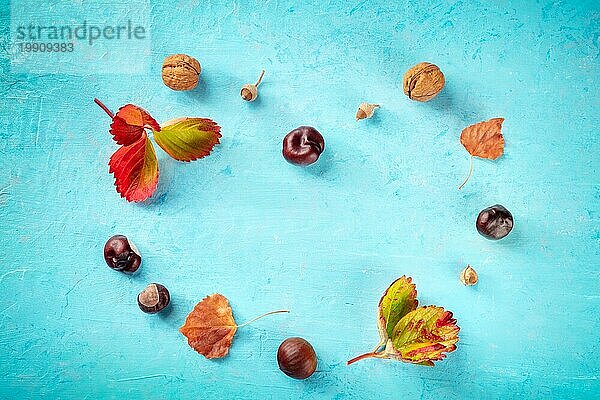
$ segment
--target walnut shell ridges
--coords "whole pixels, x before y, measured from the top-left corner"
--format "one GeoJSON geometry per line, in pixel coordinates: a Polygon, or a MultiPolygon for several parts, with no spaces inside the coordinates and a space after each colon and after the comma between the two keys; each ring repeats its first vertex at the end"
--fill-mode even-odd
{"type": "Polygon", "coordinates": [[[438,66],[427,62],[422,62],[412,67],[404,74],[403,83],[404,92],[410,99],[423,102],[427,101],[435,97],[442,89],[445,83],[445,78],[438,66]]]}
{"type": "Polygon", "coordinates": [[[182,54],[177,54],[166,57],[162,66],[162,78],[165,85],[174,90],[181,91],[192,90],[197,86],[201,69],[200,63],[192,57],[182,54]]]}

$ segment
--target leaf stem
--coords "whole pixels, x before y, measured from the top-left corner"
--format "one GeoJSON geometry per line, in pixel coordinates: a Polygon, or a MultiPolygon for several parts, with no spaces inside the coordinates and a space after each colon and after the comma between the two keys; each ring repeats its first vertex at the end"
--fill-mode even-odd
{"type": "Polygon", "coordinates": [[[380,341],[376,347],[374,348],[373,353],[379,352],[377,351],[381,349],[381,347],[385,345],[385,341],[384,340],[380,340],[380,341]]]}
{"type": "Polygon", "coordinates": [[[467,182],[471,176],[472,175],[473,167],[473,156],[471,156],[470,159],[470,166],[468,175],[464,182],[458,187],[459,190],[463,189],[462,188],[467,182]]]}
{"type": "Polygon", "coordinates": [[[275,310],[277,311],[272,311],[261,315],[249,321],[239,325],[236,326],[239,328],[248,325],[266,316],[279,313],[288,313],[291,311],[287,310],[275,310]]]}
{"type": "Polygon", "coordinates": [[[99,100],[96,98],[94,98],[94,102],[106,112],[112,120],[114,118],[114,114],[99,100]]]}
{"type": "Polygon", "coordinates": [[[370,352],[363,354],[351,359],[352,360],[347,361],[347,365],[349,365],[361,360],[368,358],[381,358],[383,357],[381,354],[374,351],[372,352],[370,352]]]}
{"type": "Polygon", "coordinates": [[[265,72],[264,68],[261,72],[261,73],[255,85],[257,88],[261,82],[265,72]]]}

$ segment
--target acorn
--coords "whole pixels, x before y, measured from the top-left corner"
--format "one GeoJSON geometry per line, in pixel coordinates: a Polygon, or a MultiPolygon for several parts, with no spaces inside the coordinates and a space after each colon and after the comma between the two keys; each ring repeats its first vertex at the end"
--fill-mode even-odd
{"type": "Polygon", "coordinates": [[[261,82],[265,72],[265,70],[262,70],[260,75],[256,83],[254,84],[245,84],[242,88],[240,94],[243,100],[250,102],[254,101],[258,96],[258,87],[261,82]]]}
{"type": "Polygon", "coordinates": [[[375,109],[381,107],[377,104],[372,104],[364,102],[359,105],[356,115],[356,121],[370,118],[374,115],[375,109]]]}

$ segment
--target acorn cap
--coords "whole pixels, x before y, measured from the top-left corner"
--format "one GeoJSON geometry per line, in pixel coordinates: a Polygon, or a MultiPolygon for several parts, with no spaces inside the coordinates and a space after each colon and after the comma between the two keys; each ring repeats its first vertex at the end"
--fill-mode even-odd
{"type": "Polygon", "coordinates": [[[361,120],[367,118],[371,118],[374,114],[376,108],[380,108],[378,104],[372,104],[364,102],[360,104],[356,114],[356,121],[361,120]]]}
{"type": "Polygon", "coordinates": [[[242,88],[240,92],[241,97],[246,101],[250,102],[255,100],[258,96],[258,90],[257,88],[260,84],[264,75],[265,71],[264,69],[263,69],[256,83],[254,84],[245,84],[242,88]]]}
{"type": "Polygon", "coordinates": [[[258,91],[256,85],[252,84],[245,84],[242,88],[240,94],[242,98],[246,101],[253,101],[257,98],[258,94],[258,91]]]}

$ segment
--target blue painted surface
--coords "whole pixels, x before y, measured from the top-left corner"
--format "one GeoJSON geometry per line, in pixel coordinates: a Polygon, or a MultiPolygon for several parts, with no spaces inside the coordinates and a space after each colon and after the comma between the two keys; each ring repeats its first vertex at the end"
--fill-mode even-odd
{"type": "MultiPolygon", "coordinates": [[[[598,1],[360,1],[318,1],[300,5],[292,1],[210,3],[182,0],[128,11],[148,13],[152,43],[147,72],[130,75],[89,72],[77,75],[28,73],[11,73],[7,52],[2,53],[0,84],[0,283],[0,398],[74,398],[333,399],[592,398],[600,396],[599,366],[600,166],[599,12],[598,1]],[[146,204],[129,204],[117,196],[106,163],[116,148],[108,133],[109,119],[91,101],[97,96],[113,109],[130,101],[144,107],[160,121],[183,115],[212,117],[222,125],[223,142],[209,158],[186,165],[174,162],[158,149],[161,172],[158,193],[146,204]],[[462,330],[457,350],[433,368],[368,359],[347,368],[345,361],[377,343],[375,312],[378,299],[387,285],[403,273],[414,277],[422,304],[439,304],[453,311],[462,330]],[[227,359],[209,362],[191,350],[177,329],[196,302],[214,291],[229,297],[238,323],[272,309],[289,308],[290,315],[276,315],[239,330],[227,359]],[[468,170],[468,155],[457,140],[461,129],[473,122],[504,116],[505,155],[495,163],[476,159],[474,176],[461,192],[456,189],[468,170]],[[293,381],[279,372],[274,355],[280,342],[288,336],[302,336],[312,342],[319,356],[319,371],[307,381],[293,381]],[[287,164],[280,154],[284,134],[302,124],[315,125],[325,136],[326,150],[318,164],[303,170],[287,164]],[[425,104],[408,101],[401,89],[402,72],[421,60],[439,64],[448,83],[437,99],[425,104]],[[166,55],[181,52],[197,57],[204,68],[200,87],[192,93],[173,93],[160,82],[160,64],[166,55]],[[116,232],[130,236],[144,257],[141,273],[131,278],[108,269],[101,258],[104,241],[116,232]],[[499,202],[515,214],[516,228],[505,240],[490,243],[476,233],[473,221],[481,208],[499,202]],[[135,296],[149,282],[161,282],[172,291],[173,307],[168,315],[148,316],[138,310],[135,296]],[[240,85],[254,81],[261,67],[267,70],[258,101],[249,105],[239,98],[240,85]],[[355,107],[364,100],[383,105],[371,121],[354,122],[355,107]],[[458,273],[468,263],[477,269],[481,282],[469,289],[458,281],[458,273]]],[[[9,43],[10,7],[3,2],[1,13],[2,44],[9,43]]],[[[108,21],[117,14],[108,4],[98,18],[108,21]]]]}

